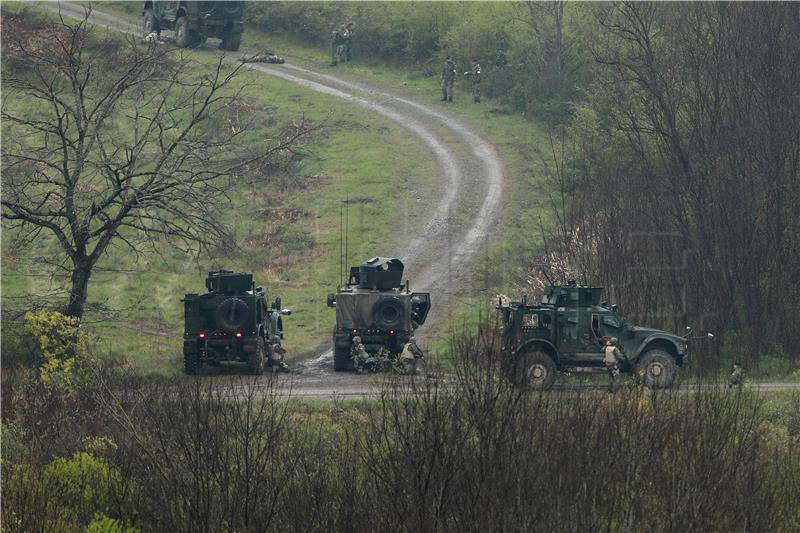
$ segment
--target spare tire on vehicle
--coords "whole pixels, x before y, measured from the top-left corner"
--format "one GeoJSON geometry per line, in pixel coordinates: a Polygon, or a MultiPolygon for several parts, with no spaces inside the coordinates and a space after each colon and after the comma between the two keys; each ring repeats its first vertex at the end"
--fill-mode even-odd
{"type": "Polygon", "coordinates": [[[395,297],[391,297],[377,301],[373,308],[373,319],[376,325],[385,329],[398,328],[402,325],[405,313],[405,308],[401,301],[395,297]]]}
{"type": "Polygon", "coordinates": [[[246,302],[238,298],[228,298],[221,303],[217,308],[215,312],[215,317],[218,327],[227,331],[232,332],[243,328],[247,322],[250,311],[246,302]]]}

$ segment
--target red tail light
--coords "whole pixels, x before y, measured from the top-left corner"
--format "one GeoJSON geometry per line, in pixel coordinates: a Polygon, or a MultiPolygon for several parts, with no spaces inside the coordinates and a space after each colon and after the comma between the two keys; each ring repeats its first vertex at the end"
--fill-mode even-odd
{"type": "Polygon", "coordinates": [[[198,333],[198,338],[201,339],[205,339],[205,333],[201,332],[202,333],[198,333]]]}
{"type": "Polygon", "coordinates": [[[242,332],[236,332],[235,335],[236,338],[238,339],[242,338],[243,334],[242,332]]]}
{"type": "Polygon", "coordinates": [[[395,335],[396,331],[397,330],[391,329],[388,331],[390,335],[395,335]]]}
{"type": "Polygon", "coordinates": [[[356,334],[360,331],[356,328],[353,328],[352,331],[352,333],[356,334]]]}

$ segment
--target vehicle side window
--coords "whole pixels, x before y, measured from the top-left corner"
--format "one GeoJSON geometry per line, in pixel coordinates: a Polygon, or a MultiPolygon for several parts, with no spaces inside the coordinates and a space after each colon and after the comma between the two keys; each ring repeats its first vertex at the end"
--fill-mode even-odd
{"type": "Polygon", "coordinates": [[[522,328],[539,328],[539,316],[536,314],[524,314],[522,321],[522,328]]]}
{"type": "Polygon", "coordinates": [[[607,315],[603,317],[603,324],[610,327],[617,328],[621,328],[621,323],[618,317],[611,315],[607,315]]]}

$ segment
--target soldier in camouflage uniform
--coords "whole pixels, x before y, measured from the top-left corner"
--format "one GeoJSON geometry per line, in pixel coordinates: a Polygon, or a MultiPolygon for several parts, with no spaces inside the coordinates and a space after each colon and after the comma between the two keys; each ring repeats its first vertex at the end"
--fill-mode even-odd
{"type": "Polygon", "coordinates": [[[733,362],[733,367],[732,372],[729,379],[728,388],[736,386],[741,387],[744,382],[744,371],[739,361],[733,362]]]}
{"type": "Polygon", "coordinates": [[[417,367],[417,361],[423,358],[423,352],[417,345],[413,336],[412,336],[404,346],[398,360],[400,371],[404,374],[415,374],[417,367]]]}
{"type": "Polygon", "coordinates": [[[611,338],[604,349],[604,362],[608,373],[609,379],[608,391],[612,393],[616,393],[618,389],[618,385],[617,381],[619,374],[619,363],[621,362],[623,357],[620,351],[617,347],[617,338],[611,338]]]}
{"type": "Polygon", "coordinates": [[[447,101],[452,102],[453,85],[456,73],[456,62],[448,55],[443,66],[441,85],[442,87],[442,101],[447,101]]]}
{"type": "Polygon", "coordinates": [[[346,44],[345,38],[343,30],[344,26],[342,26],[333,30],[331,37],[331,51],[332,55],[331,66],[336,66],[341,61],[343,61],[345,52],[346,44]]]}
{"type": "Polygon", "coordinates": [[[272,50],[266,50],[262,52],[251,56],[243,56],[238,60],[243,63],[259,63],[281,64],[285,63],[285,58],[275,55],[272,50]]]}
{"type": "Polygon", "coordinates": [[[351,353],[351,357],[353,364],[353,366],[358,373],[363,373],[369,356],[365,349],[360,336],[354,336],[352,340],[351,353]]]}
{"type": "Polygon", "coordinates": [[[351,52],[352,43],[353,39],[353,28],[354,24],[353,21],[348,21],[342,28],[342,33],[344,41],[344,59],[346,62],[350,62],[352,57],[351,52]]]}
{"type": "Polygon", "coordinates": [[[477,59],[472,59],[470,71],[464,73],[465,76],[469,76],[471,78],[472,86],[472,92],[473,98],[475,103],[480,103],[480,95],[481,67],[477,59]]]}

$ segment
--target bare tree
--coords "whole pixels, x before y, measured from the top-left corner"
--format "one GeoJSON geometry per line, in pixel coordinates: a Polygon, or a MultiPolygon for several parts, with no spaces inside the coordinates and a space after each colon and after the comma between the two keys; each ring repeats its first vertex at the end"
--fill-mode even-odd
{"type": "Polygon", "coordinates": [[[221,56],[212,66],[196,63],[169,47],[95,34],[86,17],[77,23],[41,23],[35,32],[19,31],[4,35],[4,85],[2,118],[4,123],[2,216],[24,239],[33,240],[49,232],[55,236],[65,255],[62,265],[71,271],[71,288],[66,314],[83,317],[88,285],[94,268],[112,244],[124,245],[137,255],[148,245],[155,247],[166,241],[184,250],[224,242],[225,230],[216,213],[231,178],[242,176],[288,150],[307,129],[302,125],[284,133],[279,140],[258,139],[248,123],[231,125],[225,121],[226,113],[240,97],[245,84],[235,81],[241,66],[228,66],[221,56]]]}

